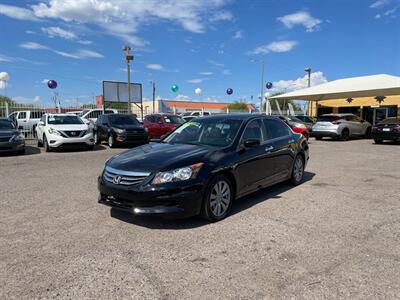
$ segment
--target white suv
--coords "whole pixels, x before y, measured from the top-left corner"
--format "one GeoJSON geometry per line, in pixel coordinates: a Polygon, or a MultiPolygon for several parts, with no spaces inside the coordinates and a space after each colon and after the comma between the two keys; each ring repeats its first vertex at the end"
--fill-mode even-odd
{"type": "Polygon", "coordinates": [[[59,148],[84,147],[92,150],[94,146],[94,141],[92,128],[85,124],[81,118],[77,116],[69,114],[44,114],[36,128],[37,142],[39,147],[44,146],[45,151],[48,152],[54,149],[59,148]]]}
{"type": "Polygon", "coordinates": [[[98,117],[103,114],[117,114],[118,112],[118,110],[114,109],[105,109],[103,112],[103,109],[91,109],[89,110],[84,110],[77,116],[80,116],[86,123],[91,121],[93,123],[95,123],[98,117]]]}

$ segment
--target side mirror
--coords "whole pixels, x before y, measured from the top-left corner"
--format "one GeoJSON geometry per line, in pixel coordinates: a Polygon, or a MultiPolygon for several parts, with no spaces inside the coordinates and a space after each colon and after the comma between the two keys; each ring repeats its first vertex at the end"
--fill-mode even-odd
{"type": "Polygon", "coordinates": [[[261,143],[259,139],[248,139],[244,141],[244,144],[243,142],[245,148],[253,148],[259,146],[261,143]]]}
{"type": "Polygon", "coordinates": [[[46,124],[42,121],[39,121],[38,124],[38,126],[43,126],[46,124]]]}

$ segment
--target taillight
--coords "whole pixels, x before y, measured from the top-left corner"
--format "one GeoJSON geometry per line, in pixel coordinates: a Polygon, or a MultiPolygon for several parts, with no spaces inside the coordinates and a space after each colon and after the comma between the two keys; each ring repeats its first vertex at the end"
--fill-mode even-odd
{"type": "Polygon", "coordinates": [[[332,121],[331,123],[335,125],[338,125],[342,123],[339,121],[332,121]]]}

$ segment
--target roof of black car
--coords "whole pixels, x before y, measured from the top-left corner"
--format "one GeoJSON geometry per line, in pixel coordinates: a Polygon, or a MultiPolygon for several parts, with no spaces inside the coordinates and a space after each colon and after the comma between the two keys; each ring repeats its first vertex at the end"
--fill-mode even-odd
{"type": "Polygon", "coordinates": [[[222,114],[207,116],[200,117],[200,119],[217,119],[222,118],[226,119],[227,117],[231,118],[238,119],[246,121],[253,118],[257,117],[276,118],[276,116],[270,116],[263,114],[257,114],[241,113],[238,113],[234,114],[222,114]]]}

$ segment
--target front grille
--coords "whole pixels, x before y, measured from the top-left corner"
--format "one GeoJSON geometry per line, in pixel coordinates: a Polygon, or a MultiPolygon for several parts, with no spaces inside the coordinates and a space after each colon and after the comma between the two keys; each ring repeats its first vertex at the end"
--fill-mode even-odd
{"type": "Polygon", "coordinates": [[[151,173],[143,172],[134,172],[119,170],[110,167],[106,167],[103,174],[103,178],[107,181],[116,185],[122,185],[129,186],[138,184],[144,181],[150,174],[151,173]]]}
{"type": "Polygon", "coordinates": [[[82,130],[84,131],[62,131],[63,135],[66,137],[76,138],[79,137],[83,137],[86,131],[87,130],[82,130]]]}
{"type": "Polygon", "coordinates": [[[8,142],[11,138],[12,137],[0,137],[0,142],[8,142]]]}

